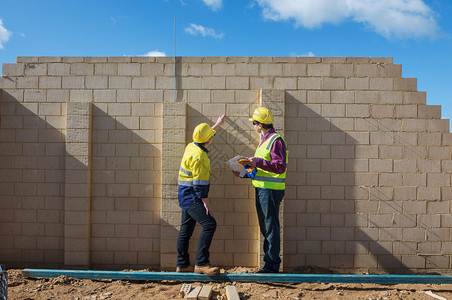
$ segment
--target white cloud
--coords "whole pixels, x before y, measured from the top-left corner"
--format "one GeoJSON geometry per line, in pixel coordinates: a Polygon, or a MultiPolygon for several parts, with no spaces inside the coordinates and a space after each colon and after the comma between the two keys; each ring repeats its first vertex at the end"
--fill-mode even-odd
{"type": "Polygon", "coordinates": [[[156,57],[164,57],[166,56],[165,52],[164,52],[157,50],[153,50],[155,51],[151,51],[143,55],[143,56],[156,57]]]}
{"type": "Polygon", "coordinates": [[[211,8],[213,10],[217,10],[221,8],[222,4],[222,1],[224,0],[203,0],[205,4],[211,8]]]}
{"type": "Polygon", "coordinates": [[[295,57],[315,57],[315,54],[313,52],[309,51],[308,53],[304,54],[302,54],[290,53],[290,56],[295,57]]]}
{"type": "Polygon", "coordinates": [[[0,18],[0,49],[4,49],[4,48],[3,44],[7,42],[11,36],[12,34],[12,32],[6,29],[3,25],[3,22],[0,18]]]}
{"type": "Polygon", "coordinates": [[[352,20],[365,25],[386,38],[407,38],[436,37],[440,31],[435,18],[435,14],[430,7],[421,0],[315,0],[256,0],[263,10],[263,14],[265,18],[277,21],[282,21],[293,20],[296,26],[302,26],[311,29],[317,28],[327,23],[334,24],[338,24],[347,20],[352,20]]]}
{"type": "Polygon", "coordinates": [[[202,35],[203,37],[210,36],[218,39],[222,39],[224,35],[223,33],[217,33],[214,29],[210,28],[207,28],[201,25],[191,24],[190,25],[190,26],[186,28],[185,29],[186,32],[193,35],[202,35]]]}

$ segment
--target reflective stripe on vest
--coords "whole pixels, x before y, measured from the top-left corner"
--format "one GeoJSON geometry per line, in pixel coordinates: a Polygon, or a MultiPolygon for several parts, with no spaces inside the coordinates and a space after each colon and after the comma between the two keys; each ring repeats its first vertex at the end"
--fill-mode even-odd
{"type": "MultiPolygon", "coordinates": [[[[285,178],[287,170],[282,174],[278,174],[266,171],[258,167],[256,176],[252,180],[253,187],[264,188],[279,190],[285,190],[285,178]]],[[[273,144],[277,138],[281,138],[284,143],[285,143],[284,139],[280,135],[275,133],[261,145],[257,148],[255,153],[255,157],[264,159],[270,162],[271,158],[271,149],[273,144]]],[[[288,161],[288,156],[287,143],[286,146],[286,165],[288,161]]]]}

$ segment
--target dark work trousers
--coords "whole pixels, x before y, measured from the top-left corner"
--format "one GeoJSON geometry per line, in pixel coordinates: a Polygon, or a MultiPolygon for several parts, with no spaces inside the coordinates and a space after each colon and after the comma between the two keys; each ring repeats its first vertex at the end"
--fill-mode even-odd
{"type": "Polygon", "coordinates": [[[273,272],[278,272],[280,267],[281,261],[279,256],[280,252],[280,233],[279,210],[281,202],[284,196],[285,190],[274,190],[263,188],[255,188],[256,208],[260,230],[264,238],[264,243],[263,247],[264,253],[264,260],[265,264],[264,269],[273,272]]]}
{"type": "Polygon", "coordinates": [[[178,251],[177,264],[177,268],[184,268],[190,265],[189,255],[188,251],[189,247],[189,241],[195,228],[196,223],[198,223],[203,227],[198,241],[197,252],[195,260],[195,265],[199,267],[205,266],[210,264],[209,257],[209,250],[213,236],[215,232],[217,224],[215,219],[211,216],[206,214],[206,210],[202,201],[197,201],[185,211],[182,211],[181,224],[177,242],[177,253],[178,251]]]}

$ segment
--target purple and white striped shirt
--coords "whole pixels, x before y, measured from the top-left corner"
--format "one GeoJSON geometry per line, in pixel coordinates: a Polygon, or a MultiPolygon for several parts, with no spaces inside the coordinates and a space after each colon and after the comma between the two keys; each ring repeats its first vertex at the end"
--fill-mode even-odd
{"type": "MultiPolygon", "coordinates": [[[[274,142],[270,153],[271,161],[264,160],[263,158],[257,158],[257,162],[256,166],[266,171],[278,174],[283,174],[286,170],[286,146],[282,139],[278,137],[274,142]]],[[[276,133],[275,129],[270,129],[268,133],[263,136],[259,145],[259,146],[267,140],[274,134],[276,133]]]]}

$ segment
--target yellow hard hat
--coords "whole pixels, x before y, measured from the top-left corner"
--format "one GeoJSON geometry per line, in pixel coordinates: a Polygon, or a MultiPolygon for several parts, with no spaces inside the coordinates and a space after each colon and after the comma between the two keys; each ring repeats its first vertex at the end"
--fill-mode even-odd
{"type": "Polygon", "coordinates": [[[193,140],[198,143],[205,143],[207,142],[215,135],[216,131],[212,129],[211,128],[207,123],[201,123],[194,129],[193,136],[193,140]]]}
{"type": "Polygon", "coordinates": [[[254,110],[254,112],[252,118],[249,119],[249,121],[256,121],[263,124],[269,124],[273,123],[273,116],[270,110],[265,107],[259,107],[254,110]]]}

